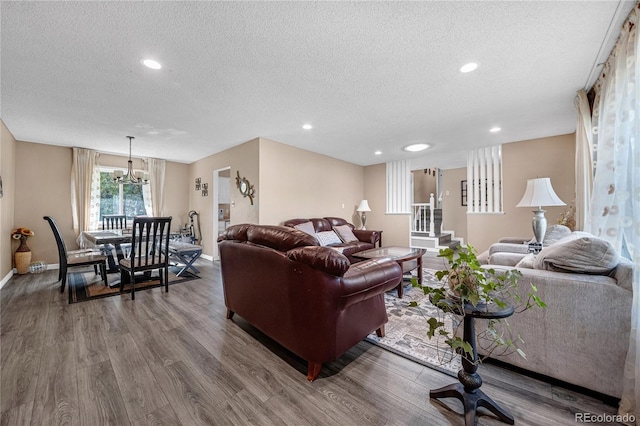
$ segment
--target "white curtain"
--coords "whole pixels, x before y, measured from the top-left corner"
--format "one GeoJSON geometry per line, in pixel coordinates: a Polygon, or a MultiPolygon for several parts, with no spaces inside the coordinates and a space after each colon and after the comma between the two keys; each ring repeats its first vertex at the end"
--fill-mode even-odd
{"type": "Polygon", "coordinates": [[[71,199],[72,209],[73,227],[77,234],[85,230],[91,229],[91,206],[95,201],[92,197],[92,184],[95,178],[94,174],[96,170],[97,159],[99,154],[92,150],[74,147],[72,157],[71,184],[71,199]]]}
{"type": "Polygon", "coordinates": [[[575,163],[576,185],[575,191],[576,195],[575,203],[576,203],[575,219],[576,223],[576,230],[584,230],[586,219],[589,215],[591,194],[593,186],[593,164],[592,153],[593,145],[591,112],[585,90],[580,90],[575,99],[575,106],[578,112],[577,116],[576,133],[576,150],[575,163]]]}
{"type": "Polygon", "coordinates": [[[148,216],[164,216],[164,191],[165,173],[166,161],[161,159],[150,158],[146,160],[146,166],[149,176],[149,185],[143,186],[143,196],[145,203],[145,208],[148,216]]]}
{"type": "Polygon", "coordinates": [[[632,316],[630,343],[625,366],[622,396],[619,409],[619,414],[634,414],[636,419],[640,418],[640,212],[640,66],[637,58],[640,52],[637,34],[639,4],[635,6],[624,27],[600,78],[600,90],[596,96],[592,121],[594,125],[594,142],[596,149],[596,172],[594,180],[594,188],[587,230],[594,234],[611,242],[619,252],[631,258],[634,264],[632,316]]]}

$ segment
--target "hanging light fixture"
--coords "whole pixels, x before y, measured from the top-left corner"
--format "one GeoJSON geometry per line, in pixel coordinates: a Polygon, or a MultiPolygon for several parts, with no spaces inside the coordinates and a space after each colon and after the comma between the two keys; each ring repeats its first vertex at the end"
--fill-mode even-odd
{"type": "Polygon", "coordinates": [[[123,171],[117,170],[112,173],[112,177],[115,183],[121,184],[144,185],[149,183],[148,174],[139,172],[134,173],[132,160],[131,153],[131,143],[134,138],[133,136],[126,136],[129,140],[129,153],[128,168],[126,176],[123,173],[123,171]]]}

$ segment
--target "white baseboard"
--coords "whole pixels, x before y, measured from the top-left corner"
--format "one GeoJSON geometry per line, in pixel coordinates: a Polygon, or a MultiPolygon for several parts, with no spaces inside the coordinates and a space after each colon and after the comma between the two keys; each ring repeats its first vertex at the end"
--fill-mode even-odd
{"type": "Polygon", "coordinates": [[[15,269],[13,269],[9,271],[9,272],[0,282],[0,288],[2,288],[11,278],[14,274],[15,273],[15,269]]]}

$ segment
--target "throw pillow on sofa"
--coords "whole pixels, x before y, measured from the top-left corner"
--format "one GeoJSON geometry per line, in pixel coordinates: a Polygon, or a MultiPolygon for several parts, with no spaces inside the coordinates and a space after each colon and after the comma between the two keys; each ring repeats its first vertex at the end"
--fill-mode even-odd
{"type": "MultiPolygon", "coordinates": [[[[543,242],[545,246],[549,246],[553,244],[570,235],[571,235],[572,231],[567,226],[557,224],[549,226],[545,234],[543,242]]],[[[537,241],[535,237],[528,243],[532,244],[537,241]]]]}
{"type": "Polygon", "coordinates": [[[315,231],[312,221],[307,221],[309,222],[304,222],[294,226],[294,228],[304,232],[315,237],[315,231]]]}
{"type": "Polygon", "coordinates": [[[514,266],[517,268],[524,268],[533,269],[534,267],[534,263],[536,256],[534,253],[529,253],[523,258],[514,266]]]}
{"type": "Polygon", "coordinates": [[[534,263],[534,269],[541,269],[562,272],[568,272],[603,275],[607,274],[615,268],[619,262],[619,256],[611,244],[604,240],[583,232],[575,232],[556,243],[541,250],[536,257],[534,263]]]}
{"type": "Polygon", "coordinates": [[[354,233],[349,225],[341,225],[333,227],[333,229],[335,232],[344,243],[356,242],[360,240],[354,235],[354,233]]]}
{"type": "Polygon", "coordinates": [[[332,244],[341,244],[342,242],[338,236],[334,231],[322,231],[315,234],[316,239],[317,239],[321,246],[326,246],[332,244]]]}

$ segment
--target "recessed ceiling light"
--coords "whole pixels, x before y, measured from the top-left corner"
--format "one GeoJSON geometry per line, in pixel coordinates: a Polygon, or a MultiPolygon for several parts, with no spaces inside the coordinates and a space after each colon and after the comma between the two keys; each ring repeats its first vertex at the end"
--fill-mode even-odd
{"type": "Polygon", "coordinates": [[[419,144],[414,144],[403,147],[404,151],[413,152],[418,152],[426,149],[430,147],[430,145],[421,143],[417,143],[419,144]]]}
{"type": "Polygon", "coordinates": [[[501,128],[499,127],[494,127],[489,130],[489,131],[493,133],[495,133],[501,131],[501,128]]]}
{"type": "Polygon", "coordinates": [[[149,68],[156,70],[160,69],[162,68],[161,64],[154,60],[150,59],[145,59],[141,61],[142,63],[143,64],[149,68]]]}
{"type": "Polygon", "coordinates": [[[382,151],[378,150],[373,153],[376,155],[381,155],[382,153],[382,151]]]}
{"type": "Polygon", "coordinates": [[[477,65],[479,64],[471,62],[473,63],[468,63],[463,66],[460,68],[460,72],[465,73],[466,73],[470,72],[474,70],[479,66],[477,65]]]}
{"type": "Polygon", "coordinates": [[[304,124],[302,127],[303,129],[308,130],[312,129],[314,127],[310,124],[304,124]]]}

